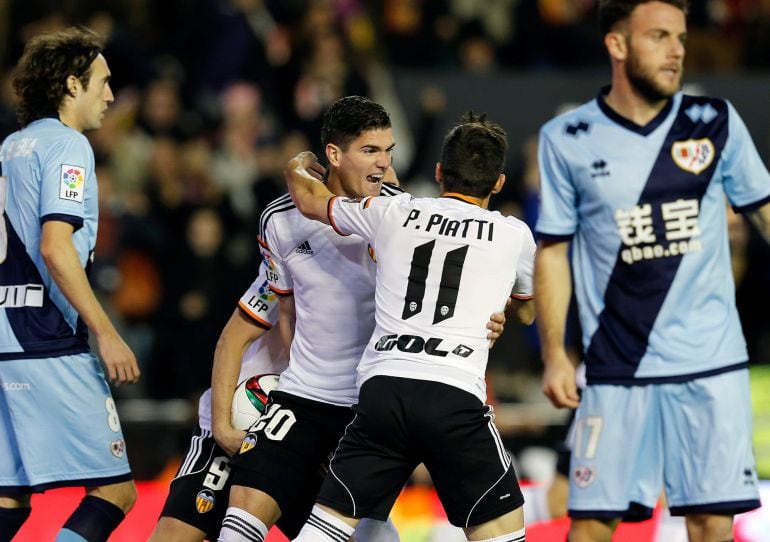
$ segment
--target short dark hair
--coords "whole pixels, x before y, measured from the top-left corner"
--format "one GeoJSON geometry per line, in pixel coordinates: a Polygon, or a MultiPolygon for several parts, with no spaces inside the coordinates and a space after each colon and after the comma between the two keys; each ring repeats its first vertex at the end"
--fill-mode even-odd
{"type": "Polygon", "coordinates": [[[382,106],[366,97],[358,96],[347,96],[338,100],[330,106],[323,116],[321,131],[321,143],[324,148],[330,143],[337,145],[345,152],[351,142],[366,131],[387,129],[391,127],[390,117],[382,106]]]}
{"type": "Polygon", "coordinates": [[[44,117],[57,114],[65,96],[69,93],[66,81],[71,74],[77,77],[85,88],[87,88],[91,73],[91,64],[103,50],[104,46],[101,36],[86,27],[78,26],[52,33],[36,36],[27,43],[14,75],[13,85],[19,100],[17,111],[17,118],[22,127],[34,121],[44,117]]]}
{"type": "Polygon", "coordinates": [[[687,15],[689,0],[600,0],[598,9],[599,27],[603,36],[611,32],[617,23],[627,20],[635,8],[639,5],[653,1],[659,1],[673,6],[681,10],[687,15]]]}
{"type": "Polygon", "coordinates": [[[444,191],[455,192],[475,197],[485,197],[489,195],[503,170],[508,146],[506,132],[501,126],[486,119],[486,114],[476,115],[472,112],[468,112],[462,118],[461,123],[451,129],[446,136],[443,143],[441,157],[442,182],[444,191]]]}

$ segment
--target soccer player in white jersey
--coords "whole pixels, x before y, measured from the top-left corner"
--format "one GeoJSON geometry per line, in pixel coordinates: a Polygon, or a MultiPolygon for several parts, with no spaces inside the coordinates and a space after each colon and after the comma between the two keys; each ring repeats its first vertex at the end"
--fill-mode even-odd
{"type": "Polygon", "coordinates": [[[491,407],[485,406],[486,394],[484,378],[490,345],[481,322],[486,314],[502,309],[511,296],[516,299],[518,318],[527,323],[533,322],[532,279],[535,245],[531,232],[521,220],[486,210],[491,195],[502,189],[507,137],[501,127],[471,114],[446,135],[435,176],[441,188],[441,198],[414,198],[407,194],[387,198],[372,196],[353,198],[337,197],[311,174],[318,166],[312,153],[299,154],[285,170],[292,198],[303,215],[331,225],[345,239],[363,238],[372,248],[376,258],[376,324],[358,368],[359,402],[354,408],[356,415],[336,449],[314,510],[297,539],[303,542],[343,542],[362,517],[386,519],[402,487],[418,463],[426,464],[451,524],[463,528],[468,538],[475,541],[517,542],[525,540],[522,509],[523,499],[511,461],[495,426],[491,407]]]}
{"type": "MultiPolygon", "coordinates": [[[[277,389],[271,392],[266,413],[254,429],[247,434],[240,451],[231,461],[233,485],[228,510],[219,539],[226,542],[261,540],[280,516],[309,514],[321,484],[328,458],[353,415],[351,406],[357,402],[356,367],[373,328],[375,267],[368,244],[360,238],[341,238],[330,228],[301,216],[287,194],[268,205],[261,218],[261,244],[271,267],[267,273],[272,289],[279,294],[281,329],[293,332],[289,367],[282,375],[277,389]]],[[[336,101],[324,115],[321,137],[329,163],[327,186],[336,194],[351,197],[402,192],[382,181],[389,170],[394,143],[389,116],[381,106],[364,97],[350,96],[336,101]]],[[[355,537],[375,542],[399,539],[390,522],[368,522],[367,534],[357,533],[355,537]]],[[[298,534],[301,524],[294,531],[282,529],[290,538],[298,534]]]]}
{"type": "Polygon", "coordinates": [[[171,485],[169,494],[157,525],[149,540],[153,542],[201,542],[205,539],[216,539],[227,507],[230,484],[229,458],[240,448],[245,432],[231,425],[231,405],[234,392],[239,382],[256,374],[281,373],[288,364],[288,352],[276,326],[278,318],[278,298],[270,289],[266,277],[266,263],[261,261],[257,278],[241,297],[237,307],[223,329],[216,346],[212,375],[212,387],[203,393],[199,401],[199,426],[192,438],[189,449],[171,485]]]}
{"type": "Polygon", "coordinates": [[[30,494],[61,486],[87,487],[86,495],[58,535],[57,541],[103,541],[119,525],[137,497],[127,458],[119,420],[103,369],[88,344],[88,329],[94,334],[109,380],[118,383],[136,382],[140,375],[135,356],[116,331],[92,291],[87,276],[96,240],[98,216],[98,191],[93,151],[82,132],[99,128],[105,111],[114,98],[109,85],[110,71],[102,52],[101,38],[86,28],[71,28],[60,32],[39,36],[29,41],[15,73],[14,86],[20,100],[17,113],[22,129],[7,137],[0,151],[0,296],[0,395],[0,540],[10,540],[30,514],[30,494]]]}
{"type": "Polygon", "coordinates": [[[578,408],[572,450],[569,504],[572,541],[609,541],[618,520],[649,518],[663,487],[672,515],[684,515],[691,542],[732,540],[732,516],[759,506],[752,434],[746,347],[737,313],[728,244],[724,198],[738,211],[746,212],[766,238],[770,238],[770,177],[739,115],[730,103],[718,98],[687,96],[680,92],[685,51],[687,3],[683,0],[601,0],[598,17],[612,66],[612,82],[595,99],[547,123],[540,132],[541,209],[536,229],[541,240],[536,267],[536,291],[543,352],[545,393],[556,406],[578,408]],[[582,327],[587,386],[578,402],[574,369],[564,350],[564,327],[573,276],[582,327]],[[573,240],[571,270],[568,258],[569,240],[573,240]]]}

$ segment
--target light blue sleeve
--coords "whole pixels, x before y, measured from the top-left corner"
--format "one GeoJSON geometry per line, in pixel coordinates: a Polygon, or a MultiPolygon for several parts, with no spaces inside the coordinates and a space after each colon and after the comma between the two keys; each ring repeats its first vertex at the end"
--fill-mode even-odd
{"type": "Polygon", "coordinates": [[[90,192],[97,190],[94,168],[94,159],[93,152],[86,138],[78,133],[67,137],[60,138],[49,147],[45,156],[41,157],[41,207],[40,212],[41,220],[54,219],[82,224],[85,216],[85,201],[90,192]],[[67,220],[71,216],[75,220],[67,220]]]}
{"type": "Polygon", "coordinates": [[[566,160],[550,137],[546,126],[540,132],[538,151],[538,158],[540,178],[540,207],[536,229],[538,234],[546,236],[569,237],[575,233],[577,226],[577,195],[566,160]]]}
{"type": "Polygon", "coordinates": [[[732,206],[739,212],[749,210],[767,201],[770,196],[770,176],[743,121],[733,106],[728,101],[728,139],[723,154],[721,166],[725,192],[732,206]]]}

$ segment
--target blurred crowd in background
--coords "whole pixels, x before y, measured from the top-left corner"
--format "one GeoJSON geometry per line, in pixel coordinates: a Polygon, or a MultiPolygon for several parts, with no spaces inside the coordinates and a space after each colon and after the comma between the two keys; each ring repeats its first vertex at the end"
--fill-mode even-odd
{"type": "MultiPolygon", "coordinates": [[[[405,190],[426,191],[415,173],[431,169],[436,157],[419,152],[425,137],[442,137],[430,127],[431,113],[444,107],[441,87],[428,88],[418,97],[398,97],[387,77],[392,70],[427,70],[465,72],[587,70],[608,73],[606,57],[595,20],[596,0],[9,0],[0,4],[0,139],[17,128],[10,76],[26,40],[39,32],[82,23],[107,36],[106,57],[113,73],[111,82],[116,98],[100,130],[89,134],[95,150],[101,202],[100,233],[91,279],[140,361],[144,376],[141,385],[117,389],[116,396],[195,399],[209,385],[212,355],[218,334],[257,270],[257,221],[263,207],[286,190],[280,176],[287,159],[306,147],[323,156],[319,144],[320,117],[328,105],[346,94],[369,95],[396,112],[398,100],[419,99],[423,117],[411,138],[415,148],[408,160],[396,158],[397,171],[405,190]]],[[[770,0],[696,0],[692,2],[687,62],[687,72],[736,74],[751,70],[770,70],[770,0]]],[[[736,217],[731,226],[739,302],[754,362],[770,362],[770,325],[764,309],[770,303],[770,255],[742,220],[736,217]]],[[[532,139],[509,160],[508,189],[494,204],[533,223],[537,196],[536,141],[532,139]]],[[[539,370],[536,334],[531,330],[514,330],[513,337],[493,352],[492,368],[502,377],[524,371],[537,379],[539,370]]],[[[524,390],[518,378],[495,384],[498,395],[516,398],[539,393],[539,385],[524,390]]]]}

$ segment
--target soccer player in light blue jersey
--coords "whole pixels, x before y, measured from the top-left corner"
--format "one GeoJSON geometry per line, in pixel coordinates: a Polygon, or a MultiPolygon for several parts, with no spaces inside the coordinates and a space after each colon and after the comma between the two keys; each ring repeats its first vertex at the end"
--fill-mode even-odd
{"type": "Polygon", "coordinates": [[[578,408],[572,450],[569,507],[572,541],[609,541],[618,520],[650,517],[660,491],[664,488],[672,515],[685,515],[690,541],[731,541],[733,515],[759,506],[751,424],[746,348],[735,305],[725,214],[725,196],[736,210],[746,213],[766,238],[770,238],[770,179],[745,126],[732,105],[721,99],[685,95],[680,92],[686,35],[686,0],[601,0],[598,15],[612,67],[612,83],[588,103],[545,124],[540,135],[541,210],[536,228],[541,242],[536,263],[535,287],[545,368],[543,390],[556,407],[578,408]],[[581,400],[577,398],[574,369],[564,351],[564,327],[573,276],[578,299],[588,383],[581,400]],[[572,241],[571,269],[567,254],[572,241]]]}
{"type": "Polygon", "coordinates": [[[110,71],[102,53],[103,44],[97,35],[86,28],[73,28],[37,37],[28,42],[17,69],[13,84],[19,97],[18,116],[22,128],[4,140],[0,153],[0,211],[2,215],[0,234],[0,447],[0,541],[10,541],[30,514],[30,494],[61,486],[85,486],[87,494],[59,532],[56,541],[106,541],[136,500],[136,491],[127,458],[118,415],[101,365],[88,346],[87,329],[94,334],[109,379],[117,384],[137,381],[140,375],[135,356],[116,331],[94,295],[87,278],[97,235],[98,205],[97,180],[94,174],[94,153],[82,132],[100,127],[105,110],[114,99],[109,85],[110,71]]]}

